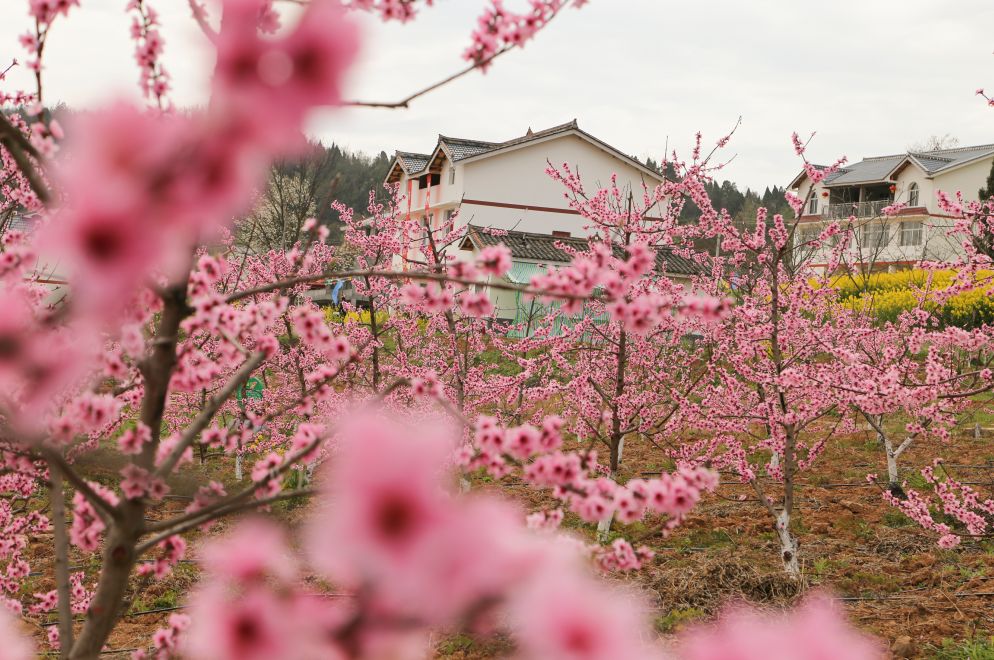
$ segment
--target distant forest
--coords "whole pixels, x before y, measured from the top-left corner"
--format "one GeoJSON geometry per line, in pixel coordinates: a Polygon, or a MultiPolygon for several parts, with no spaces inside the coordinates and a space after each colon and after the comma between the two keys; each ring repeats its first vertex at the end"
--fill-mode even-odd
{"type": "MultiPolygon", "coordinates": [[[[781,186],[766,187],[761,194],[748,188],[741,192],[734,182],[727,180],[706,182],[705,187],[710,197],[713,206],[717,209],[725,208],[739,227],[754,227],[757,209],[764,206],[771,216],[775,214],[782,214],[786,217],[792,217],[793,213],[785,199],[786,188],[781,186]]],[[[688,222],[696,221],[700,215],[700,210],[689,201],[681,213],[681,220],[688,222]]],[[[663,172],[662,168],[651,158],[647,158],[646,166],[656,171],[663,172]]],[[[673,171],[665,173],[672,178],[673,171]]]]}
{"type": "Polygon", "coordinates": [[[373,157],[363,152],[348,150],[333,143],[327,147],[321,146],[323,165],[321,172],[322,184],[316,211],[316,216],[322,224],[326,224],[333,229],[333,238],[340,236],[338,214],[331,209],[331,202],[338,200],[360,215],[366,212],[370,191],[375,190],[378,199],[383,199],[385,193],[382,185],[393,158],[383,150],[373,157]]]}

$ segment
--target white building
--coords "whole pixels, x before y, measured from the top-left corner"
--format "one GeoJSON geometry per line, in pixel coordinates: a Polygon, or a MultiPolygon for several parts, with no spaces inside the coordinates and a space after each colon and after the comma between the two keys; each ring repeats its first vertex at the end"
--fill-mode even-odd
{"type": "Polygon", "coordinates": [[[413,217],[422,217],[427,212],[437,223],[458,209],[457,224],[569,236],[584,235],[582,217],[566,203],[563,186],[545,173],[549,162],[558,167],[565,163],[578,169],[584,186],[591,192],[608,185],[613,174],[617,174],[619,187],[629,187],[639,196],[643,183],[653,188],[663,180],[661,176],[638,161],[579,128],[574,121],[537,132],[529,131],[523,136],[502,142],[490,142],[439,136],[431,153],[397,152],[385,181],[398,184],[406,199],[407,211],[413,217]]]}
{"type": "MultiPolygon", "coordinates": [[[[892,270],[909,267],[919,260],[947,260],[959,252],[959,240],[946,236],[953,220],[938,207],[937,194],[941,190],[953,197],[959,191],[967,201],[978,200],[978,190],[984,188],[994,160],[994,144],[873,157],[848,165],[812,186],[811,178],[803,170],[788,187],[807,203],[799,220],[796,242],[800,245],[812,241],[830,221],[854,219],[854,243],[850,246],[854,257],[849,265],[876,270],[892,270]],[[881,209],[896,203],[905,205],[895,216],[884,216],[881,209]]],[[[814,255],[814,265],[818,266],[819,255],[814,255]]]]}
{"type": "MultiPolygon", "coordinates": [[[[501,143],[439,136],[431,153],[397,151],[385,182],[398,184],[405,197],[406,211],[411,218],[429,217],[434,228],[458,210],[455,228],[467,228],[466,239],[458,246],[455,257],[468,259],[485,246],[505,243],[511,251],[513,265],[504,282],[526,285],[532,276],[548,268],[565,265],[571,259],[560,246],[582,249],[586,243],[586,220],[567,203],[565,187],[545,173],[550,163],[559,168],[565,163],[578,174],[588,194],[608,186],[616,174],[618,187],[632,191],[639,200],[644,185],[652,189],[662,182],[662,176],[635,159],[579,128],[576,120],[541,131],[528,130],[524,135],[501,143]],[[499,235],[489,234],[488,229],[504,230],[499,235]]],[[[537,303],[515,294],[490,288],[489,293],[497,309],[497,317],[503,321],[522,323],[536,312],[537,303]]],[[[657,270],[686,281],[696,271],[694,265],[668,252],[657,257],[657,270]]]]}
{"type": "MultiPolygon", "coordinates": [[[[581,251],[587,249],[588,241],[584,238],[517,231],[490,233],[486,228],[470,225],[465,237],[459,247],[463,257],[474,257],[481,249],[501,243],[510,249],[512,257],[512,267],[506,275],[495,281],[525,286],[530,283],[532,277],[549,269],[566,266],[572,259],[567,249],[581,251]]],[[[519,325],[542,316],[549,306],[513,291],[490,289],[490,297],[496,308],[496,318],[519,325]]],[[[701,271],[698,265],[667,248],[657,248],[655,272],[687,288],[692,277],[701,271]]],[[[614,246],[614,254],[619,258],[624,258],[624,250],[619,246],[614,246]]]]}

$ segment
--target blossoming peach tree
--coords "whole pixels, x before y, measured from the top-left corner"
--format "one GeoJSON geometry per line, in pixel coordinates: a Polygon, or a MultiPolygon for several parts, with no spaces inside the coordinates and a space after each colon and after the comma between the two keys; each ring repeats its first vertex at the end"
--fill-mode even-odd
{"type": "MultiPolygon", "coordinates": [[[[146,110],[122,101],[77,117],[66,131],[42,109],[43,58],[52,22],[68,20],[77,0],[28,0],[35,29],[22,38],[37,85],[35,91],[4,93],[0,125],[1,184],[4,207],[38,215],[35,233],[5,232],[0,260],[1,550],[5,609],[31,617],[54,611],[47,642],[64,658],[97,658],[141,586],[165,576],[188,552],[187,539],[225,517],[266,510],[284,500],[311,498],[311,509],[294,544],[274,521],[255,517],[195,552],[204,577],[189,596],[188,614],[175,615],[135,657],[268,658],[379,658],[423,656],[432,630],[510,631],[521,656],[537,658],[665,657],[644,628],[645,610],[637,598],[590,575],[589,556],[608,570],[633,567],[652,556],[623,542],[599,551],[555,533],[561,508],[524,518],[515,507],[493,496],[459,493],[453,475],[484,469],[498,476],[514,471],[590,522],[616,511],[625,523],[651,516],[672,527],[717,477],[708,467],[686,462],[674,473],[620,487],[603,475],[595,450],[567,451],[562,420],[553,416],[503,424],[482,413],[488,373],[465,360],[492,309],[473,286],[507,271],[510,256],[501,247],[482,252],[475,262],[454,263],[443,251],[453,228],[424,227],[404,269],[390,268],[406,228],[395,206],[369,209],[381,232],[363,235],[355,264],[328,271],[336,252],[326,244],[327,230],[308,220],[294,248],[249,258],[238,252],[231,234],[232,219],[245,212],[271,161],[303,149],[302,123],[312,107],[344,103],[340,84],[359,43],[347,9],[376,12],[385,20],[407,21],[432,0],[310,0],[289,20],[267,0],[223,0],[219,21],[211,8],[191,0],[189,9],[217,51],[210,101],[203,111],[173,111],[158,18],[149,0],[128,2],[146,110]],[[308,285],[332,277],[356,279],[396,325],[344,324],[339,332],[305,295],[308,285]],[[161,507],[177,473],[189,469],[196,448],[251,465],[247,482],[204,484],[181,514],[161,507]],[[25,595],[30,540],[51,533],[52,591],[25,595]],[[101,482],[87,476],[80,458],[113,452],[116,478],[101,482]],[[70,571],[70,552],[94,556],[95,574],[70,571]],[[378,361],[401,342],[416,345],[379,369],[378,361]],[[265,385],[260,397],[243,396],[252,378],[265,385]],[[443,347],[426,353],[413,334],[443,347]],[[320,463],[316,487],[308,478],[320,463]]],[[[644,241],[625,242],[619,254],[583,256],[518,291],[571,304],[594,301],[625,326],[649,333],[678,308],[686,316],[717,314],[714,299],[664,295],[642,283],[654,256],[644,241]]],[[[687,658],[764,657],[773,642],[790,656],[876,657],[876,646],[847,628],[827,601],[813,601],[788,621],[739,612],[720,630],[702,630],[678,651],[687,658]]],[[[469,73],[524,43],[568,5],[566,0],[530,0],[521,14],[495,3],[483,12],[466,55],[469,73]]],[[[0,619],[3,650],[8,657],[29,657],[34,644],[7,615],[0,619]]],[[[418,93],[397,102],[364,104],[405,107],[418,93]]]]}
{"type": "Polygon", "coordinates": [[[930,275],[914,290],[918,305],[902,314],[898,322],[903,332],[895,333],[882,330],[891,342],[882,353],[888,373],[886,379],[877,377],[876,382],[886,382],[903,410],[910,413],[903,440],[899,444],[889,441],[885,430],[878,425],[875,429],[882,437],[888,457],[888,470],[891,487],[881,492],[884,500],[896,507],[923,528],[935,534],[941,547],[949,549],[959,546],[963,538],[987,538],[994,526],[994,497],[967,483],[939,456],[918,469],[926,488],[910,488],[906,480],[899,483],[896,461],[903,451],[919,439],[932,434],[945,444],[956,421],[955,415],[967,410],[994,388],[990,325],[982,325],[968,330],[956,327],[944,327],[936,317],[943,304],[955,296],[968,293],[985,297],[990,295],[991,279],[990,247],[994,242],[992,219],[993,200],[966,201],[960,193],[953,195],[938,191],[938,207],[953,220],[948,236],[961,245],[961,256],[949,264],[926,263],[922,265],[926,274],[941,268],[953,268],[956,274],[948,287],[935,291],[930,275]]]}

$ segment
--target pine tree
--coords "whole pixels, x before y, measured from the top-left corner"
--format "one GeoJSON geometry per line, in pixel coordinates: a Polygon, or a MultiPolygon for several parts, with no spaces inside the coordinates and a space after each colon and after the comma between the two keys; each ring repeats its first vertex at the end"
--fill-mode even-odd
{"type": "Polygon", "coordinates": [[[985,186],[978,191],[978,199],[982,202],[990,199],[994,194],[994,162],[992,166],[987,178],[985,186]]]}
{"type": "MultiPolygon", "coordinates": [[[[982,254],[994,259],[994,239],[988,231],[981,231],[976,234],[972,240],[974,247],[982,254]]],[[[994,162],[992,166],[987,178],[985,186],[978,190],[978,198],[981,203],[991,201],[994,196],[994,162]]],[[[986,222],[981,221],[984,226],[991,227],[990,218],[993,209],[989,203],[981,207],[981,212],[987,216],[986,222]]]]}

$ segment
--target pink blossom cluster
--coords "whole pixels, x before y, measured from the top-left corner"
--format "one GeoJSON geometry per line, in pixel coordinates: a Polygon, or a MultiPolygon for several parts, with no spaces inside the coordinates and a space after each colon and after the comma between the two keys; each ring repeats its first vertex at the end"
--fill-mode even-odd
{"type": "Polygon", "coordinates": [[[183,269],[185,252],[229,222],[231,215],[245,208],[269,158],[289,152],[288,144],[296,144],[305,114],[315,106],[340,102],[340,79],[357,49],[353,27],[341,18],[339,6],[331,0],[310,3],[292,31],[279,38],[263,38],[256,32],[260,2],[231,2],[226,3],[224,21],[216,41],[218,55],[214,79],[212,107],[207,114],[154,116],[121,104],[80,120],[73,130],[72,166],[63,168],[58,177],[68,203],[58,212],[57,227],[41,241],[68,261],[83,309],[105,314],[115,312],[135,295],[136,287],[146,283],[151,268],[173,279],[183,269]],[[335,26],[335,36],[328,35],[326,26],[335,26]],[[142,218],[141,226],[131,219],[142,218]]]}
{"type": "MultiPolygon", "coordinates": [[[[368,417],[352,422],[342,437],[324,487],[331,496],[309,522],[308,542],[311,565],[351,595],[341,599],[325,599],[309,591],[281,530],[271,523],[249,522],[204,549],[203,560],[209,576],[193,596],[188,635],[177,647],[189,657],[232,658],[293,657],[379,657],[426,649],[428,628],[461,619],[468,628],[483,634],[493,632],[495,621],[505,621],[525,657],[560,658],[664,658],[669,656],[646,640],[644,611],[634,595],[602,584],[585,573],[581,555],[572,544],[549,543],[527,531],[506,504],[481,497],[458,498],[444,486],[443,466],[452,446],[445,433],[426,429],[415,435],[389,421],[368,417]],[[340,543],[346,529],[352,542],[340,543]]],[[[831,647],[857,660],[876,657],[876,648],[844,627],[833,608],[819,608],[814,616],[833,635],[831,647]]],[[[756,646],[755,639],[782,634],[781,624],[751,616],[756,628],[740,642],[748,645],[742,659],[757,660],[770,648],[756,646]]],[[[631,566],[649,557],[622,542],[603,558],[605,566],[631,566]]],[[[792,627],[784,653],[803,658],[813,629],[794,635],[792,627]]],[[[679,657],[693,660],[721,656],[707,655],[701,637],[689,641],[679,657]]],[[[735,622],[710,635],[714,648],[743,633],[735,622]]]]}
{"type": "Polygon", "coordinates": [[[667,529],[676,526],[698,501],[702,492],[714,490],[718,484],[717,473],[702,467],[681,467],[677,472],[649,480],[634,479],[622,486],[611,479],[600,475],[596,452],[560,452],[562,420],[557,417],[547,418],[541,429],[527,425],[503,430],[492,417],[481,416],[476,425],[473,449],[463,448],[459,455],[459,461],[467,470],[484,469],[492,476],[498,478],[507,475],[514,465],[521,465],[522,475],[528,483],[541,488],[552,488],[554,495],[585,521],[596,522],[615,513],[621,522],[628,524],[641,520],[649,511],[668,516],[667,529]]]}
{"type": "MultiPolygon", "coordinates": [[[[385,21],[398,21],[403,23],[413,19],[417,12],[419,0],[349,0],[345,3],[346,7],[362,10],[377,14],[385,21]]],[[[423,0],[425,5],[430,7],[434,4],[434,0],[423,0]]]]}
{"type": "Polygon", "coordinates": [[[596,560],[600,569],[607,572],[639,570],[654,558],[655,554],[651,549],[643,545],[636,549],[625,539],[618,538],[609,547],[595,546],[596,560]]]}
{"type": "Polygon", "coordinates": [[[341,336],[333,336],[320,311],[312,307],[301,306],[294,310],[293,319],[294,327],[301,339],[315,350],[325,355],[332,361],[343,362],[348,358],[352,350],[347,337],[341,336]]]}
{"type": "Polygon", "coordinates": [[[35,645],[30,637],[23,634],[19,627],[17,619],[5,608],[0,607],[0,642],[3,646],[5,656],[11,660],[29,660],[36,657],[35,645]]]}
{"type": "Polygon", "coordinates": [[[60,15],[64,16],[68,14],[70,9],[79,6],[79,0],[29,0],[29,14],[35,21],[35,31],[21,36],[19,40],[22,46],[28,51],[30,58],[26,63],[28,67],[36,72],[38,83],[38,89],[35,96],[36,100],[40,99],[41,90],[40,75],[42,64],[42,57],[46,43],[49,29],[53,21],[60,15]]]}
{"type": "Polygon", "coordinates": [[[885,490],[882,495],[886,501],[898,508],[906,515],[924,528],[939,534],[938,545],[948,549],[959,545],[961,536],[982,536],[988,534],[994,515],[994,499],[982,497],[976,489],[947,474],[941,479],[936,474],[936,469],[945,472],[942,459],[935,459],[931,465],[922,468],[921,475],[932,490],[941,507],[942,514],[949,517],[964,529],[965,533],[957,532],[948,524],[936,521],[930,506],[930,499],[915,490],[906,489],[906,497],[902,499],[885,490]]]}
{"type": "MultiPolygon", "coordinates": [[[[73,498],[73,518],[69,533],[71,542],[82,550],[88,552],[94,552],[99,549],[100,539],[106,527],[101,511],[81,492],[77,491],[73,498]]],[[[89,482],[89,487],[104,501],[113,507],[120,500],[114,492],[94,482],[89,482]]]]}
{"type": "MultiPolygon", "coordinates": [[[[907,332],[922,357],[919,369],[901,359],[905,346],[836,310],[833,296],[793,263],[791,219],[760,210],[748,231],[707,200],[700,136],[684,175],[654,188],[585,190],[575,167],[548,168],[592,237],[583,249],[565,248],[573,262],[515,289],[546,313],[520,327],[521,341],[507,341],[490,327],[493,304],[477,286],[506,276],[513,262],[506,246],[484,248],[473,262],[450,258],[465,236],[452,219],[412,220],[397,189],[382,205],[373,194],[363,218],[338,204],[350,249],[332,249],[314,217],[303,222],[300,242],[250,254],[232,233],[232,219],[248,209],[272,159],[300,153],[302,124],[313,107],[342,103],[341,80],[356,51],[356,31],[333,0],[313,0],[287,28],[270,0],[225,0],[210,107],[188,115],[143,112],[122,103],[74,122],[65,156],[31,182],[5,146],[0,152],[18,203],[38,209],[48,184],[59,190],[34,244],[8,234],[0,246],[0,412],[30,441],[3,455],[2,493],[31,498],[47,464],[73,477],[69,541],[88,554],[113,539],[99,587],[91,594],[80,575],[68,577],[74,612],[90,609],[72,654],[96,655],[112,629],[131,575],[163,578],[186,556],[186,534],[234,513],[311,495],[312,472],[320,479],[317,500],[304,525],[305,562],[276,523],[252,521],[202,548],[205,579],[193,593],[190,619],[174,618],[152,639],[155,657],[404,657],[425,651],[430,630],[459,628],[484,635],[508,627],[523,658],[659,658],[638,599],[587,574],[591,562],[604,571],[637,570],[653,559],[652,550],[620,538],[604,549],[557,534],[567,510],[587,523],[628,524],[657,515],[664,535],[719,483],[716,468],[729,468],[756,488],[768,511],[776,510],[758,475],[768,474],[786,494],[798,471],[811,469],[829,441],[801,433],[846,405],[877,416],[901,408],[916,412],[908,433],[942,435],[957,407],[938,400],[964,392],[943,385],[968,376],[950,360],[957,351],[976,353],[988,347],[982,332],[907,332]],[[529,516],[491,496],[459,494],[452,464],[501,478],[517,472],[528,485],[549,489],[563,507],[529,516]],[[243,485],[203,485],[181,515],[147,516],[168,491],[167,478],[194,461],[199,457],[248,468],[243,485]],[[85,481],[74,472],[73,460],[115,440],[126,460],[115,489],[85,481]],[[327,316],[307,299],[309,286],[337,277],[349,281],[371,309],[327,316]],[[618,479],[625,443],[650,443],[679,467],[654,479],[618,479]],[[71,287],[68,305],[53,304],[28,269],[38,247],[64,258],[71,287]],[[691,295],[663,269],[671,254],[687,260],[694,273],[691,295]],[[720,238],[724,256],[696,253],[693,241],[720,238]],[[680,227],[683,202],[700,208],[700,224],[680,227]],[[456,447],[457,430],[437,426],[440,414],[457,421],[470,441],[456,447]],[[487,356],[495,352],[513,368],[497,374],[487,356]],[[542,417],[550,404],[561,406],[562,417],[542,417]],[[318,584],[333,584],[340,593],[314,593],[318,584]],[[363,402],[374,402],[377,412],[356,415],[363,402]]],[[[748,623],[712,631],[684,654],[692,660],[740,654],[751,660],[772,649],[803,658],[817,639],[838,657],[873,658],[864,641],[842,628],[837,615],[815,608],[788,624],[748,615],[748,623]]],[[[496,1],[484,15],[466,57],[476,66],[529,39],[568,3],[564,0],[533,0],[527,12],[515,15],[496,1]]],[[[49,531],[47,518],[16,513],[0,497],[0,558],[7,560],[2,590],[14,597],[31,569],[22,553],[30,535],[49,531]]],[[[145,0],[131,0],[143,90],[164,106],[167,84],[157,17],[145,0]]],[[[958,483],[933,483],[948,512],[972,532],[992,506],[958,483]]],[[[56,155],[61,128],[39,120],[11,120],[42,156],[56,155]]],[[[355,0],[349,5],[401,21],[413,16],[415,1],[355,0]]],[[[797,561],[787,495],[774,522],[786,568],[797,561]]],[[[64,0],[30,5],[50,20],[76,3],[64,0]]],[[[39,612],[59,608],[57,592],[37,594],[39,612]]],[[[812,179],[827,171],[807,166],[812,179]]]]}
{"type": "Polygon", "coordinates": [[[682,641],[679,649],[682,660],[749,660],[763,658],[774,660],[818,660],[830,658],[845,658],[855,660],[879,660],[887,655],[885,650],[874,640],[847,627],[837,605],[822,594],[808,598],[798,609],[787,615],[765,614],[736,607],[727,611],[717,625],[703,626],[691,630],[682,641]]]}
{"type": "Polygon", "coordinates": [[[157,580],[161,579],[170,574],[172,570],[185,556],[187,543],[181,536],[173,535],[156,544],[161,551],[161,556],[153,561],[140,564],[137,570],[137,575],[151,575],[157,580]]]}
{"type": "MultiPolygon", "coordinates": [[[[528,0],[530,7],[527,12],[517,13],[504,8],[503,0],[493,0],[493,4],[478,18],[478,28],[471,34],[472,45],[464,52],[463,57],[477,65],[485,68],[493,57],[503,49],[522,45],[533,37],[540,30],[567,4],[568,0],[528,0]]],[[[582,6],[587,0],[573,0],[574,6],[582,6]]]]}
{"type": "Polygon", "coordinates": [[[164,45],[164,39],[161,34],[158,14],[149,4],[147,0],[130,0],[128,10],[134,12],[130,35],[135,44],[135,58],[140,70],[140,80],[139,84],[145,98],[154,100],[160,109],[168,108],[169,75],[161,63],[164,45]]]}
{"type": "Polygon", "coordinates": [[[151,654],[145,648],[134,651],[131,655],[132,660],[167,660],[178,655],[183,634],[190,625],[190,617],[184,614],[178,614],[174,613],[169,616],[167,627],[157,629],[152,638],[153,644],[151,654]]]}

